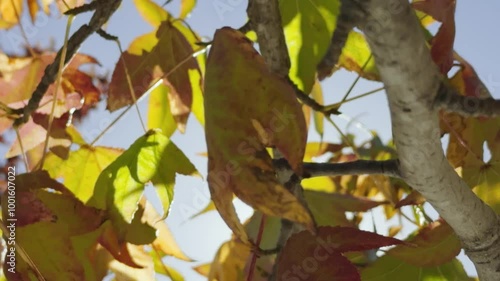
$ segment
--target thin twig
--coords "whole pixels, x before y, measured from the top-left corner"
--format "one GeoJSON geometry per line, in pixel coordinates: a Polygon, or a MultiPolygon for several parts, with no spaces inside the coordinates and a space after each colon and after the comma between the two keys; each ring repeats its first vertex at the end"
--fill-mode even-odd
{"type": "MultiPolygon", "coordinates": [[[[61,58],[59,61],[58,75],[57,76],[52,103],[51,111],[49,117],[47,130],[47,134],[45,140],[42,152],[42,157],[40,161],[40,168],[42,168],[46,157],[48,146],[54,118],[54,114],[56,106],[58,102],[58,90],[61,84],[62,74],[64,66],[63,60],[61,58]]],[[[71,14],[68,18],[67,23],[64,40],[64,43],[62,49],[62,56],[60,57],[65,57],[67,52],[67,47],[69,34],[72,22],[75,16],[71,14]]]]}

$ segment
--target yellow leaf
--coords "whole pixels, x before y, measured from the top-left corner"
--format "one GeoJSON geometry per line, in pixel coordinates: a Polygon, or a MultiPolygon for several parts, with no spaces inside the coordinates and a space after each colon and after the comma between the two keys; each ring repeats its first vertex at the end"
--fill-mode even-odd
{"type": "Polygon", "coordinates": [[[134,3],[140,15],[150,24],[155,27],[160,25],[164,21],[168,20],[170,17],[169,13],[164,9],[153,1],[149,0],[134,0],[134,3]]]}
{"type": "Polygon", "coordinates": [[[187,17],[195,6],[197,1],[195,0],[181,0],[181,9],[180,13],[179,18],[183,19],[187,17]]]}

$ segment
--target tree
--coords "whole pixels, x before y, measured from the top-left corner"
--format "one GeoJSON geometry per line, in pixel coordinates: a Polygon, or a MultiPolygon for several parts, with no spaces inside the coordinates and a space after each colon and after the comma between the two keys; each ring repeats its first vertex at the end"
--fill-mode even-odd
{"type": "MultiPolygon", "coordinates": [[[[137,37],[120,56],[110,80],[83,69],[81,65],[98,64],[94,58],[77,50],[93,33],[119,44],[119,38],[103,29],[122,2],[118,0],[78,3],[58,2],[58,7],[68,19],[68,31],[74,17],[89,11],[91,19],[72,33],[67,32],[63,46],[56,53],[30,48],[23,58],[2,53],[0,68],[1,133],[15,132],[17,137],[7,154],[2,202],[2,229],[6,254],[3,270],[7,280],[100,280],[112,271],[118,280],[155,280],[155,273],[183,281],[178,271],[164,263],[165,255],[190,261],[176,244],[165,222],[173,199],[176,175],[200,176],[198,170],[170,138],[176,130],[184,132],[191,114],[205,127],[208,163],[207,178],[212,201],[201,213],[216,209],[233,233],[233,238],[221,245],[212,263],[195,267],[210,280],[472,280],[456,257],[462,248],[474,264],[480,280],[500,280],[500,231],[498,189],[498,150],[500,102],[492,97],[470,64],[453,50],[455,31],[455,1],[348,0],[295,2],[300,8],[283,0],[250,0],[248,7],[248,23],[238,29],[223,27],[207,43],[183,20],[197,2],[182,0],[179,18],[151,0],[134,0],[137,10],[156,30],[137,37]],[[384,145],[375,133],[367,143],[357,144],[355,136],[342,134],[342,142],[307,142],[308,127],[313,126],[322,135],[324,120],[337,127],[330,117],[340,114],[343,105],[355,97],[330,105],[322,104],[321,82],[341,68],[353,71],[365,79],[382,82],[389,102],[394,141],[384,145]],[[105,103],[108,111],[136,108],[138,99],[149,94],[148,120],[141,135],[126,149],[94,145],[107,129],[92,142],[85,142],[74,122],[95,117],[97,103],[105,103]],[[358,229],[364,213],[382,205],[387,220],[397,215],[414,223],[418,229],[403,241],[394,237],[407,223],[391,228],[388,237],[358,229]],[[250,219],[241,223],[233,205],[234,195],[256,210],[250,219]],[[146,186],[153,185],[163,208],[162,216],[144,195],[146,186]],[[421,205],[429,202],[441,217],[433,220],[421,205]],[[488,146],[492,159],[483,162],[483,144],[488,146]],[[435,35],[427,29],[435,20],[441,24],[435,35]],[[449,141],[444,154],[441,138],[447,134],[449,141]],[[319,155],[328,159],[323,164],[311,160],[319,155]],[[380,255],[375,255],[379,248],[392,246],[380,255]],[[413,210],[410,218],[402,209],[413,210]]],[[[18,25],[24,1],[0,1],[1,28],[18,25]]],[[[36,1],[27,1],[32,20],[40,10],[49,11],[47,0],[41,8],[36,1]]],[[[223,11],[229,3],[214,1],[214,6],[223,11]]]]}

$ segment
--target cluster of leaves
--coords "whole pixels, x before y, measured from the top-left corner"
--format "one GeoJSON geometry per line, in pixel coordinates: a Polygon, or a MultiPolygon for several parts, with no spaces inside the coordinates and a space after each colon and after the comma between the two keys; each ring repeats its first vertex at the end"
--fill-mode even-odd
{"type": "MultiPolygon", "coordinates": [[[[276,178],[269,147],[278,148],[296,174],[301,174],[302,164],[321,156],[334,163],[360,159],[385,160],[397,157],[392,144],[384,145],[375,133],[368,143],[355,146],[354,136],[344,136],[341,143],[306,143],[311,114],[309,107],[299,105],[288,82],[270,72],[249,38],[235,29],[225,28],[216,31],[207,61],[199,36],[182,21],[194,6],[196,1],[182,1],[180,18],[176,18],[151,0],[134,0],[137,10],[155,30],[137,37],[120,57],[105,92],[107,109],[113,111],[133,104],[150,89],[147,132],[126,149],[95,146],[83,138],[71,121],[74,112],[86,112],[99,102],[103,89],[96,87],[96,77],[79,69],[81,65],[99,63],[90,56],[78,53],[61,74],[60,87],[50,86],[40,106],[25,125],[18,129],[20,138],[10,147],[7,158],[25,154],[27,171],[16,179],[17,217],[16,242],[30,259],[19,259],[15,272],[4,271],[9,280],[28,280],[40,275],[49,280],[101,280],[111,269],[119,280],[155,280],[155,274],[165,274],[173,280],[183,280],[182,276],[161,261],[167,255],[189,260],[176,245],[164,221],[172,202],[176,174],[200,175],[187,157],[169,138],[177,130],[184,133],[190,113],[205,127],[208,152],[208,180],[213,201],[199,214],[216,209],[236,235],[221,246],[212,262],[194,268],[210,280],[244,280],[253,273],[253,280],[266,280],[276,263],[278,277],[305,280],[427,280],[470,280],[456,256],[461,246],[450,227],[442,219],[432,222],[421,207],[425,200],[403,182],[380,175],[319,177],[302,180],[306,202],[298,201],[276,178]],[[277,245],[281,217],[300,223],[317,234],[305,231],[289,238],[279,259],[274,255],[257,257],[247,245],[251,242],[266,250],[277,245]],[[378,206],[384,207],[386,220],[399,216],[399,224],[390,226],[389,237],[358,230],[364,213],[378,206]],[[235,195],[257,210],[243,225],[238,219],[231,201],[235,195]],[[162,203],[163,215],[158,214],[144,196],[144,187],[153,184],[162,203]],[[393,238],[402,228],[402,217],[412,221],[418,228],[405,242],[393,238]],[[414,219],[402,213],[401,207],[412,204],[414,219]],[[374,255],[380,247],[396,245],[379,258],[374,255]],[[50,152],[43,151],[46,135],[50,152]],[[55,119],[48,133],[51,118],[55,119]],[[227,118],[230,113],[239,118],[227,118]]],[[[328,48],[340,11],[340,1],[315,0],[298,2],[299,8],[282,0],[280,6],[291,63],[290,77],[300,89],[322,104],[321,84],[316,80],[316,67],[328,48]]],[[[447,157],[482,199],[499,211],[500,199],[492,184],[499,184],[498,155],[499,119],[463,118],[453,114],[441,114],[443,134],[450,134],[447,157]],[[483,162],[483,145],[485,141],[493,155],[488,163],[483,162]]],[[[448,82],[465,95],[481,95],[487,92],[471,66],[453,51],[455,1],[427,0],[413,3],[424,29],[435,21],[443,22],[436,35],[427,32],[433,60],[446,75],[456,60],[461,67],[448,82]]],[[[26,103],[43,74],[43,70],[55,57],[53,53],[38,51],[24,58],[0,54],[0,102],[11,108],[20,108],[26,103]]],[[[381,80],[362,32],[352,30],[336,67],[352,71],[369,80],[381,80]]],[[[0,28],[9,28],[17,24],[23,1],[19,0],[15,10],[2,0],[0,28]]],[[[315,130],[322,136],[325,120],[332,120],[320,113],[312,112],[315,130]]],[[[14,117],[4,113],[0,118],[1,133],[11,129],[14,117]]],[[[39,8],[36,1],[27,1],[32,19],[39,8]]],[[[10,216],[2,196],[2,218],[10,216]]]]}

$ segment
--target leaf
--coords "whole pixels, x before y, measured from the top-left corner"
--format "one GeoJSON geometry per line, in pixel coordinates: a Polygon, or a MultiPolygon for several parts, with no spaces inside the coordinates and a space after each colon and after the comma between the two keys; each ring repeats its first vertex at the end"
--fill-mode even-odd
{"type": "Polygon", "coordinates": [[[109,264],[109,267],[115,274],[116,279],[122,281],[137,281],[135,280],[153,281],[157,280],[155,276],[154,265],[153,261],[150,255],[144,250],[144,246],[139,246],[130,244],[126,244],[127,248],[126,249],[130,252],[134,262],[141,266],[138,268],[134,268],[126,265],[118,261],[114,260],[109,264]]]}
{"type": "Polygon", "coordinates": [[[210,271],[207,280],[212,281],[243,281],[244,275],[243,271],[246,260],[250,253],[250,249],[244,244],[231,239],[230,241],[223,243],[217,252],[210,266],[210,271]]]}
{"type": "Polygon", "coordinates": [[[400,208],[404,206],[413,205],[419,205],[424,203],[425,201],[425,199],[418,191],[414,190],[403,199],[398,202],[395,206],[395,208],[400,208]]]}
{"type": "MultiPolygon", "coordinates": [[[[316,132],[320,135],[321,139],[322,138],[324,133],[324,114],[320,112],[314,111],[313,110],[313,115],[316,132]]],[[[316,79],[311,91],[311,96],[314,100],[320,104],[324,104],[322,87],[321,86],[320,82],[316,79]]]]}
{"type": "Polygon", "coordinates": [[[198,273],[203,276],[208,277],[210,271],[211,265],[212,264],[207,263],[206,264],[202,264],[195,267],[193,267],[193,271],[194,270],[198,273]]]}
{"type": "Polygon", "coordinates": [[[307,142],[303,161],[306,162],[312,162],[314,157],[322,156],[323,155],[328,152],[336,153],[341,151],[345,146],[343,144],[339,144],[320,142],[307,142]]]}
{"type": "Polygon", "coordinates": [[[133,103],[134,99],[128,85],[124,66],[124,62],[128,69],[135,98],[140,98],[161,77],[165,86],[169,87],[168,95],[170,110],[177,124],[178,129],[183,133],[192,106],[193,92],[200,91],[196,88],[201,87],[200,75],[197,82],[191,71],[200,73],[196,59],[192,58],[194,52],[191,45],[175,25],[165,20],[158,28],[156,32],[146,34],[139,37],[134,40],[127,51],[123,53],[114,70],[109,88],[107,109],[113,111],[133,103]]]}
{"type": "Polygon", "coordinates": [[[151,92],[149,100],[148,113],[148,128],[151,129],[159,128],[165,136],[170,137],[175,131],[177,127],[175,120],[170,110],[170,106],[168,98],[169,89],[166,85],[162,84],[157,87],[151,92]]]}
{"type": "Polygon", "coordinates": [[[411,265],[389,255],[384,255],[376,260],[374,263],[361,271],[361,276],[363,281],[383,281],[392,280],[425,281],[438,281],[461,280],[470,280],[461,263],[456,259],[440,266],[428,267],[420,267],[411,265]]]}
{"type": "Polygon", "coordinates": [[[308,231],[302,231],[291,236],[287,241],[282,251],[278,260],[278,279],[283,280],[291,280],[295,278],[299,280],[360,280],[359,274],[355,266],[346,258],[341,253],[348,251],[362,251],[392,245],[400,244],[403,242],[393,238],[381,236],[377,234],[359,230],[357,228],[341,227],[319,227],[316,237],[308,231]]]}
{"type": "Polygon", "coordinates": [[[280,0],[280,9],[285,37],[291,62],[290,77],[304,93],[310,93],[315,81],[316,67],[325,54],[330,43],[330,39],[336,26],[337,17],[340,12],[340,1],[319,0],[303,1],[296,1],[292,4],[284,0],[280,0]]]}
{"type": "MultiPolygon", "coordinates": [[[[104,213],[100,210],[85,206],[71,195],[61,194],[40,189],[29,191],[17,191],[16,212],[16,244],[22,246],[30,258],[47,280],[83,280],[85,275],[83,265],[77,257],[76,250],[72,246],[71,238],[95,231],[104,221],[104,213]],[[34,220],[29,220],[27,214],[31,214],[31,218],[38,217],[34,220]],[[51,249],[50,255],[47,255],[47,249],[51,249]]],[[[30,270],[23,259],[18,257],[15,269],[25,280],[29,280],[30,270]]],[[[18,182],[22,185],[41,178],[39,172],[30,174],[25,174],[24,179],[18,182]]],[[[95,243],[95,236],[87,236],[87,238],[79,241],[87,245],[95,243]]],[[[3,218],[9,210],[4,208],[6,201],[2,202],[3,218]]],[[[53,186],[39,183],[43,187],[51,187],[53,186]]],[[[7,200],[6,196],[1,200],[7,200]]]]}
{"type": "Polygon", "coordinates": [[[12,27],[18,23],[23,12],[23,0],[15,0],[11,1],[0,1],[0,29],[8,29],[12,27]]]}
{"type": "Polygon", "coordinates": [[[87,145],[82,145],[78,150],[70,152],[68,159],[64,160],[51,153],[47,154],[44,168],[46,169],[53,178],[57,178],[62,177],[65,185],[78,199],[85,203],[91,198],[94,192],[94,187],[100,173],[122,153],[122,149],[103,147],[91,147],[87,145]]]}
{"type": "Polygon", "coordinates": [[[415,247],[411,247],[397,246],[393,249],[389,250],[387,254],[412,265],[424,267],[439,266],[451,261],[458,255],[461,249],[461,244],[456,236],[450,226],[442,221],[436,221],[423,228],[413,237],[406,241],[417,246],[415,247]]]}
{"type": "Polygon", "coordinates": [[[371,51],[365,38],[361,33],[352,30],[349,34],[339,60],[338,65],[350,71],[354,71],[364,78],[370,80],[380,81],[380,77],[373,58],[371,52],[371,51]]]}
{"type": "Polygon", "coordinates": [[[140,202],[140,204],[144,210],[144,213],[142,219],[145,222],[156,229],[156,239],[151,243],[152,247],[162,255],[162,257],[165,255],[172,256],[178,259],[186,261],[192,261],[180,248],[174,238],[165,221],[156,211],[152,204],[143,197],[140,202]]]}
{"type": "Polygon", "coordinates": [[[99,175],[95,186],[93,195],[87,204],[98,208],[108,210],[111,219],[119,231],[120,236],[126,232],[124,223],[131,222],[146,183],[150,181],[162,189],[162,194],[169,196],[161,198],[164,210],[167,214],[172,198],[176,173],[191,175],[197,173],[194,167],[180,150],[162,134],[151,129],[143,136],[137,140],[99,175]]]}
{"type": "Polygon", "coordinates": [[[195,6],[197,1],[195,0],[181,0],[181,9],[180,13],[179,18],[183,19],[187,17],[191,12],[195,6]]]}
{"type": "Polygon", "coordinates": [[[379,202],[344,194],[334,193],[316,192],[318,191],[304,190],[304,196],[311,210],[318,225],[325,226],[353,226],[352,222],[351,222],[346,219],[345,212],[365,212],[372,208],[373,208],[382,204],[386,204],[388,202],[379,202]]]}
{"type": "Polygon", "coordinates": [[[170,19],[170,14],[164,9],[153,1],[149,0],[134,0],[135,6],[141,16],[150,24],[155,27],[159,26],[163,22],[170,19]]]}
{"type": "Polygon", "coordinates": [[[294,171],[300,174],[307,134],[303,113],[294,95],[293,90],[285,80],[270,72],[261,56],[254,50],[246,37],[237,31],[229,28],[223,28],[216,31],[212,48],[208,58],[205,85],[205,106],[206,136],[208,152],[208,182],[213,201],[224,220],[233,231],[242,241],[247,242],[248,238],[236,214],[232,203],[233,193],[249,205],[268,215],[281,217],[304,224],[307,228],[312,229],[314,224],[310,215],[305,206],[276,180],[271,158],[265,148],[273,146],[280,150],[288,161],[294,171]]]}

